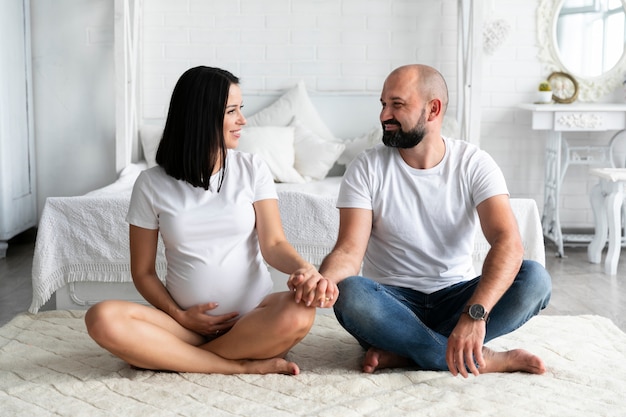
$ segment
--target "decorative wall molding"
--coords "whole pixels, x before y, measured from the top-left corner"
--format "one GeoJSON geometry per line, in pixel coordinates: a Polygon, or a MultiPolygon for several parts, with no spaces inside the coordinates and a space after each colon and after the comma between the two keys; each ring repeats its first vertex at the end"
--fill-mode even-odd
{"type": "Polygon", "coordinates": [[[593,113],[571,113],[559,116],[557,120],[557,124],[561,127],[575,128],[580,129],[586,129],[593,130],[602,127],[603,123],[603,119],[601,115],[593,113]]]}
{"type": "Polygon", "coordinates": [[[483,50],[486,55],[491,55],[504,43],[510,32],[511,28],[509,23],[503,19],[495,19],[484,23],[483,32],[483,50]]]}

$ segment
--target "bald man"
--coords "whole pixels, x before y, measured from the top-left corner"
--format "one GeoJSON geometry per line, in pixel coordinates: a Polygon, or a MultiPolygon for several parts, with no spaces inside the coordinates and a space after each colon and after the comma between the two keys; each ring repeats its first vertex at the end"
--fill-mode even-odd
{"type": "Polygon", "coordinates": [[[442,136],[441,128],[448,101],[447,83],[436,69],[423,65],[409,65],[394,69],[385,80],[380,100],[383,143],[360,154],[346,170],[336,206],[340,209],[340,227],[336,245],[321,265],[320,272],[326,280],[294,277],[289,284],[301,302],[312,303],[325,300],[325,305],[332,305],[339,322],[366,349],[363,372],[392,367],[415,367],[426,370],[448,370],[454,375],[520,371],[538,374],[545,372],[545,365],[540,358],[524,350],[497,352],[483,346],[487,341],[515,330],[548,305],[551,292],[551,279],[543,265],[523,258],[523,247],[503,174],[490,155],[470,143],[442,136]],[[480,271],[474,271],[472,253],[477,220],[491,248],[480,271]]]}

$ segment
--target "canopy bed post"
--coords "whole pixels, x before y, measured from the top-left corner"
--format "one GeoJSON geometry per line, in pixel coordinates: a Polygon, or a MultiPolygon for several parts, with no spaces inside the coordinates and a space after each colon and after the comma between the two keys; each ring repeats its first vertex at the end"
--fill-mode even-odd
{"type": "Polygon", "coordinates": [[[0,259],[5,258],[9,239],[37,224],[37,217],[35,167],[35,148],[32,89],[32,74],[30,24],[30,0],[10,0],[2,3],[2,11],[0,15],[0,82],[0,259]]]}
{"type": "Polygon", "coordinates": [[[482,27],[483,5],[481,1],[467,0],[458,0],[458,22],[457,85],[457,120],[459,124],[461,139],[480,145],[481,106],[482,68],[482,27]]]}
{"type": "Polygon", "coordinates": [[[139,147],[137,138],[138,108],[137,98],[138,94],[139,30],[142,11],[142,0],[115,0],[115,39],[120,41],[115,42],[116,106],[116,169],[118,173],[130,163],[138,159],[139,147]]]}

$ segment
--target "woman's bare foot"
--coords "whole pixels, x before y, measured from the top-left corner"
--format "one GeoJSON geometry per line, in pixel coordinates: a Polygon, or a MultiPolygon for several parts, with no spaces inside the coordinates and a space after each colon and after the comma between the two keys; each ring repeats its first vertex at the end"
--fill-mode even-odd
{"type": "Polygon", "coordinates": [[[395,368],[413,366],[414,364],[410,359],[390,352],[374,348],[370,348],[366,353],[363,363],[363,372],[368,373],[372,373],[378,369],[395,368]]]}
{"type": "Polygon", "coordinates": [[[281,358],[270,358],[272,359],[258,360],[248,360],[240,361],[244,369],[242,373],[251,374],[277,374],[298,375],[300,371],[298,366],[296,363],[287,361],[281,358]]]}
{"type": "MultiPolygon", "coordinates": [[[[228,369],[215,372],[206,372],[209,373],[232,374],[275,374],[298,375],[300,371],[298,366],[296,363],[287,361],[281,358],[270,358],[272,359],[252,360],[248,360],[232,361],[233,366],[228,369]]],[[[131,369],[141,371],[170,372],[185,372],[183,371],[175,371],[151,369],[130,364],[131,369]]],[[[189,371],[193,373],[197,371],[189,371]]]]}
{"type": "Polygon", "coordinates": [[[508,372],[516,372],[520,371],[535,374],[542,374],[546,371],[544,362],[538,356],[534,355],[527,351],[521,349],[517,349],[501,352],[497,352],[483,346],[483,356],[487,365],[479,369],[479,373],[508,372]]]}

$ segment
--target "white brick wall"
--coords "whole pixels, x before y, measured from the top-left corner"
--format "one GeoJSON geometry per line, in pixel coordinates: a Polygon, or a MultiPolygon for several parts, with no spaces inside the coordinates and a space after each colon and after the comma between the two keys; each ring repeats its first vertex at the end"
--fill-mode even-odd
{"type": "Polygon", "coordinates": [[[243,0],[228,2],[213,0],[189,0],[185,1],[145,0],[143,30],[143,117],[164,117],[173,85],[183,71],[194,65],[218,66],[230,70],[241,78],[244,93],[280,91],[304,79],[309,90],[321,93],[378,93],[385,77],[395,66],[412,62],[422,62],[438,67],[453,87],[456,82],[456,0],[430,1],[420,0],[243,0]]]}
{"type": "MultiPolygon", "coordinates": [[[[144,0],[144,39],[142,81],[143,99],[142,112],[145,117],[164,117],[173,84],[184,70],[199,64],[227,68],[240,77],[244,94],[262,91],[279,91],[292,85],[300,79],[305,79],[308,89],[321,94],[335,92],[378,93],[386,74],[397,65],[415,62],[436,66],[444,75],[451,90],[451,115],[456,105],[456,0],[218,0],[144,0]]],[[[495,18],[504,18],[512,28],[503,45],[492,55],[483,57],[481,146],[493,156],[504,171],[512,196],[535,198],[541,210],[543,203],[543,153],[546,134],[530,129],[530,114],[517,108],[518,103],[533,101],[537,83],[548,75],[538,61],[535,28],[536,1],[520,0],[501,0],[486,8],[485,23],[495,18]]],[[[563,190],[562,222],[564,227],[591,227],[592,221],[587,192],[596,181],[589,178],[586,167],[574,167],[566,178],[563,190]]]]}

